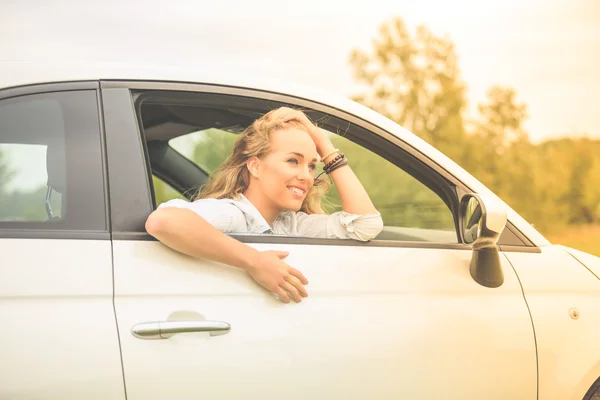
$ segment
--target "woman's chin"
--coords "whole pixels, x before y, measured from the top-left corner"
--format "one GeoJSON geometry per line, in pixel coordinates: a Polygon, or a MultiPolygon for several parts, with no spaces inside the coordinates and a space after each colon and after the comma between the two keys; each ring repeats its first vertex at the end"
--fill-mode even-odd
{"type": "Polygon", "coordinates": [[[292,211],[296,212],[301,210],[303,203],[303,199],[301,200],[295,200],[289,201],[284,204],[282,204],[282,209],[285,211],[292,211]]]}

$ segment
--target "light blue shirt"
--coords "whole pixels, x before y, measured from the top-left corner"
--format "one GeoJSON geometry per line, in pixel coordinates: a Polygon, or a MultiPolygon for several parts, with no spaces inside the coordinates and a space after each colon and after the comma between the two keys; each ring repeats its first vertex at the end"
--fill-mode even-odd
{"type": "Polygon", "coordinates": [[[286,211],[281,213],[271,227],[260,213],[244,195],[239,195],[238,199],[202,199],[191,202],[181,199],[173,199],[161,204],[158,208],[171,207],[184,208],[193,211],[220,231],[227,233],[273,234],[288,236],[296,236],[318,238],[328,238],[351,239],[366,241],[373,239],[383,230],[383,222],[379,212],[366,214],[351,214],[343,211],[330,214],[307,214],[303,212],[286,211]]]}

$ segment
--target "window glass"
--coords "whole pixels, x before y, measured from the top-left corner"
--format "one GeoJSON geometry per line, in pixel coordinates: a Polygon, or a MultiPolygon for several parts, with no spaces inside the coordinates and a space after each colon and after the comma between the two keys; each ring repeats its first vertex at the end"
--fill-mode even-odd
{"type": "Polygon", "coordinates": [[[235,142],[238,137],[238,134],[214,128],[211,128],[206,130],[198,131],[169,140],[169,145],[205,171],[210,174],[219,166],[232,151],[235,142]]]}
{"type": "MultiPolygon", "coordinates": [[[[377,239],[426,241],[435,242],[457,242],[455,226],[453,215],[449,208],[437,194],[406,172],[389,161],[365,148],[339,135],[332,135],[331,139],[334,145],[346,155],[353,170],[367,191],[373,203],[382,216],[385,228],[377,239]]],[[[335,184],[327,196],[329,202],[339,210],[340,200],[335,184]]]]}
{"type": "Polygon", "coordinates": [[[156,204],[159,205],[171,199],[186,199],[185,196],[180,193],[170,185],[165,182],[161,179],[153,175],[153,182],[155,198],[156,204]]]}
{"type": "Polygon", "coordinates": [[[29,95],[0,100],[0,229],[12,228],[21,229],[79,229],[106,230],[104,190],[97,103],[95,90],[84,91],[60,92],[29,95]]]}
{"type": "Polygon", "coordinates": [[[62,211],[62,194],[58,192],[51,193],[48,200],[49,207],[46,207],[47,185],[46,159],[47,145],[25,144],[14,144],[0,144],[0,205],[0,221],[47,221],[49,210],[55,219],[61,219],[62,211]]]}

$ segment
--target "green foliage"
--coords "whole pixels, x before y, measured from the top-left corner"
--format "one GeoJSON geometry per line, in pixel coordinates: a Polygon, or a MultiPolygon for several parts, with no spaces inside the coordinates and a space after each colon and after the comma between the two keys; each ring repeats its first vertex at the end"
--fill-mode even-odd
{"type": "Polygon", "coordinates": [[[11,170],[8,161],[7,156],[0,149],[0,201],[2,198],[3,194],[7,193],[7,188],[14,176],[14,171],[11,170]]]}
{"type": "MultiPolygon", "coordinates": [[[[41,186],[36,189],[29,191],[19,191],[0,193],[0,221],[30,221],[41,222],[46,221],[48,217],[45,206],[45,201],[47,186],[41,186]]],[[[50,203],[54,216],[61,217],[62,196],[58,192],[53,192],[50,203]]]]}
{"type": "Polygon", "coordinates": [[[231,154],[233,149],[234,144],[239,135],[217,129],[209,129],[207,130],[198,132],[194,134],[197,137],[196,142],[197,144],[194,149],[192,160],[206,172],[211,173],[219,166],[220,166],[227,156],[231,154]]]}
{"type": "Polygon", "coordinates": [[[183,195],[166,183],[160,179],[153,175],[153,184],[154,188],[155,200],[157,206],[171,199],[187,199],[183,195]]]}
{"type": "MultiPolygon", "coordinates": [[[[370,51],[354,50],[349,61],[356,79],[364,88],[354,99],[397,122],[434,146],[468,170],[543,232],[555,232],[576,224],[600,224],[600,185],[593,184],[600,181],[600,142],[587,139],[566,139],[533,144],[522,127],[528,113],[526,105],[518,102],[516,90],[495,86],[489,89],[486,101],[478,106],[478,117],[472,121],[466,121],[463,116],[467,102],[464,84],[461,80],[454,44],[449,38],[435,36],[427,27],[419,26],[412,34],[401,18],[382,25],[370,51]]],[[[382,214],[386,225],[451,230],[454,224],[450,212],[438,196],[389,162],[339,136],[333,136],[334,145],[346,153],[354,170],[382,214]]],[[[195,133],[190,159],[211,173],[231,152],[236,136],[216,129],[195,133]]],[[[340,201],[337,189],[334,185],[326,198],[331,205],[327,211],[339,210],[340,201]]],[[[157,198],[172,198],[176,193],[158,185],[157,198]]]]}
{"type": "MultiPolygon", "coordinates": [[[[428,188],[392,163],[356,144],[340,136],[332,136],[332,141],[335,147],[340,149],[350,161],[351,167],[369,194],[371,199],[376,207],[381,213],[386,226],[411,227],[429,229],[454,230],[454,225],[452,213],[441,199],[428,188]]],[[[340,204],[339,195],[335,186],[327,197],[331,203],[340,204]]]]}
{"type": "MultiPolygon", "coordinates": [[[[46,221],[48,218],[45,206],[46,186],[42,186],[30,191],[9,190],[10,185],[15,176],[15,172],[10,167],[8,156],[0,150],[0,221],[46,221]]],[[[50,202],[54,215],[60,217],[62,198],[59,193],[54,193],[50,202]]]]}
{"type": "MultiPolygon", "coordinates": [[[[169,144],[174,148],[209,174],[222,164],[227,157],[232,153],[233,146],[239,135],[218,129],[211,128],[206,130],[196,132],[177,138],[171,140],[169,144]]],[[[157,206],[170,199],[177,198],[185,199],[186,198],[170,186],[158,178],[153,176],[154,191],[157,206]]],[[[199,188],[195,188],[191,190],[194,192],[199,188]]]]}
{"type": "MultiPolygon", "coordinates": [[[[464,85],[460,81],[456,55],[452,42],[446,38],[435,37],[426,27],[420,26],[412,36],[401,18],[397,18],[389,23],[383,24],[370,52],[355,50],[349,59],[356,79],[366,87],[365,91],[355,96],[356,100],[395,121],[430,143],[469,171],[543,232],[556,232],[567,226],[582,224],[600,225],[600,158],[600,141],[588,139],[565,139],[549,141],[536,145],[531,143],[522,125],[527,116],[526,105],[517,103],[515,90],[509,88],[491,87],[487,94],[487,100],[478,107],[479,117],[469,125],[462,117],[466,102],[464,85]]],[[[381,187],[390,188],[393,184],[384,172],[380,177],[381,187]]],[[[378,196],[376,188],[369,188],[378,196]]],[[[361,180],[368,186],[368,180],[361,180]]]]}
{"type": "Polygon", "coordinates": [[[447,38],[436,37],[426,26],[419,26],[413,37],[402,19],[398,18],[380,27],[379,36],[373,43],[373,48],[370,53],[357,50],[353,51],[350,58],[350,63],[357,81],[365,86],[367,91],[355,96],[355,100],[384,115],[413,132],[452,158],[461,158],[465,151],[458,143],[465,142],[465,131],[462,113],[466,105],[465,88],[460,79],[457,58],[453,43],[447,38]]]}

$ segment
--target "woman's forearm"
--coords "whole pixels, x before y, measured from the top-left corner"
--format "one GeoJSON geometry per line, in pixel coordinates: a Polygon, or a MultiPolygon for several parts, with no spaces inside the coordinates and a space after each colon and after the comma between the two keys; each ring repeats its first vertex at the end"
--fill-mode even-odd
{"type": "MultiPolygon", "coordinates": [[[[366,191],[350,167],[344,166],[332,171],[331,176],[337,187],[340,197],[342,209],[347,213],[358,214],[365,214],[377,212],[366,191]]],[[[305,125],[311,138],[315,144],[318,153],[324,163],[326,163],[335,157],[338,153],[334,153],[335,148],[329,138],[330,132],[318,127],[311,122],[304,113],[296,110],[288,109],[288,115],[283,121],[293,120],[294,119],[305,125]]]]}
{"type": "MultiPolygon", "coordinates": [[[[364,214],[377,212],[368,194],[356,175],[348,165],[336,169],[330,174],[338,190],[343,211],[354,214],[364,214]]],[[[335,149],[329,140],[319,149],[320,155],[328,155],[335,149]]],[[[328,157],[324,162],[331,161],[337,153],[328,157]]]]}
{"type": "Polygon", "coordinates": [[[164,208],[155,211],[150,215],[146,223],[146,229],[148,233],[170,248],[193,257],[208,259],[241,268],[247,271],[252,267],[252,261],[257,257],[259,252],[255,249],[225,234],[214,227],[194,212],[190,210],[177,208],[164,208]]]}

